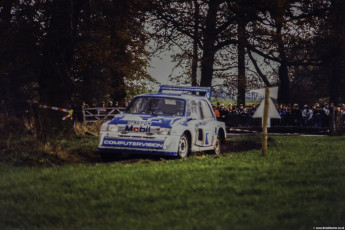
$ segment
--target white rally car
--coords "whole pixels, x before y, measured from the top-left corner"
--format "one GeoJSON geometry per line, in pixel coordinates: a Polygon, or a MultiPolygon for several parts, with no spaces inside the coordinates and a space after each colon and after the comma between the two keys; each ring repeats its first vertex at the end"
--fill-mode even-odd
{"type": "Polygon", "coordinates": [[[182,158],[186,157],[192,152],[207,151],[211,151],[215,154],[220,154],[221,150],[221,144],[225,139],[225,123],[217,121],[210,103],[211,88],[202,87],[189,87],[161,86],[157,94],[143,94],[134,97],[129,105],[123,113],[116,115],[112,120],[102,124],[98,149],[104,158],[117,153],[125,153],[151,155],[157,155],[176,156],[182,158]],[[194,94],[180,94],[183,92],[193,92],[194,94]],[[205,96],[195,95],[197,93],[206,95],[205,96]],[[163,93],[163,91],[169,91],[169,93],[163,93]]]}

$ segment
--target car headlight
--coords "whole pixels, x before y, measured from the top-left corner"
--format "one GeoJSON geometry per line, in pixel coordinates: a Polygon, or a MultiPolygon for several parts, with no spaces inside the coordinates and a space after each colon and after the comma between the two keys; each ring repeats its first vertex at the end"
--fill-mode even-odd
{"type": "Polygon", "coordinates": [[[101,126],[101,131],[107,131],[108,125],[107,123],[103,123],[101,126]]]}
{"type": "Polygon", "coordinates": [[[158,133],[159,134],[165,135],[169,135],[170,133],[170,128],[159,128],[158,133]]]}
{"type": "Polygon", "coordinates": [[[109,131],[113,132],[117,132],[118,130],[118,126],[116,125],[109,125],[108,128],[109,131]]]}
{"type": "Polygon", "coordinates": [[[106,131],[117,132],[118,130],[118,126],[113,124],[103,123],[101,127],[101,131],[106,131]]]}

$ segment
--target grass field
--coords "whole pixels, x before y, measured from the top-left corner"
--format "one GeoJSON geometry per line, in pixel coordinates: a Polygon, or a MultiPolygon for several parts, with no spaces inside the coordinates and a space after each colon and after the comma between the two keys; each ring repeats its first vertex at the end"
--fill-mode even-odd
{"type": "MultiPolygon", "coordinates": [[[[246,151],[235,152],[232,150],[220,157],[204,155],[193,156],[185,160],[147,159],[121,162],[72,164],[50,167],[14,167],[2,162],[0,166],[0,229],[310,229],[321,226],[345,227],[345,137],[275,137],[270,139],[268,156],[262,157],[259,149],[250,149],[250,143],[259,139],[236,138],[231,141],[238,151],[243,144],[246,151]]],[[[97,143],[96,136],[88,141],[97,143]]],[[[78,150],[74,145],[68,147],[78,150]]]]}

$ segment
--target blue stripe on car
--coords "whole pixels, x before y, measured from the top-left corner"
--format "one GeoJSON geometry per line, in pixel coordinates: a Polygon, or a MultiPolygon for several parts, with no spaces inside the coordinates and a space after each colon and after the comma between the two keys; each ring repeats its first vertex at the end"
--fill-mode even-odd
{"type": "Polygon", "coordinates": [[[102,144],[104,146],[120,147],[135,148],[140,148],[159,149],[163,149],[164,143],[164,141],[155,141],[135,140],[120,139],[110,138],[104,138],[102,144]]]}
{"type": "Polygon", "coordinates": [[[127,153],[134,154],[148,155],[161,156],[176,156],[179,154],[176,152],[168,152],[162,151],[146,150],[148,151],[143,150],[125,149],[114,149],[98,148],[98,151],[101,152],[107,152],[117,154],[123,154],[127,153]]]}

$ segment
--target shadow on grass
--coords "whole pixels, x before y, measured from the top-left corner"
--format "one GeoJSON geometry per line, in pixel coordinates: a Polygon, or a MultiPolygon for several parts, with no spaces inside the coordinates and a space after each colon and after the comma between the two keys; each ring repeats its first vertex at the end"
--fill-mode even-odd
{"type": "MultiPolygon", "coordinates": [[[[223,148],[223,152],[226,153],[242,152],[246,151],[255,150],[261,149],[262,145],[262,137],[258,135],[259,136],[253,136],[241,137],[230,139],[229,139],[224,143],[223,148]]],[[[278,147],[280,144],[280,142],[273,138],[269,137],[268,138],[268,146],[271,147],[278,147]]]]}
{"type": "MultiPolygon", "coordinates": [[[[98,141],[98,137],[82,137],[58,138],[42,146],[38,146],[36,139],[32,136],[25,135],[27,136],[16,136],[4,137],[0,139],[0,164],[11,166],[41,167],[54,166],[73,164],[87,164],[116,162],[128,164],[137,163],[147,163],[161,161],[175,160],[177,157],[154,156],[121,154],[121,155],[110,154],[109,157],[102,158],[100,153],[98,153],[96,148],[98,141]]],[[[222,150],[224,154],[231,153],[243,152],[261,148],[261,136],[248,136],[246,137],[237,137],[229,139],[223,144],[222,150]]],[[[276,146],[276,141],[269,137],[268,142],[268,146],[276,146]]],[[[203,155],[207,155],[207,153],[193,153],[192,155],[198,156],[203,155]]]]}
{"type": "MultiPolygon", "coordinates": [[[[103,155],[103,157],[100,156],[99,160],[105,163],[109,163],[116,162],[128,164],[135,163],[148,163],[157,161],[161,161],[174,160],[179,159],[176,157],[158,156],[146,155],[142,155],[120,154],[115,155],[113,154],[109,154],[107,155],[103,155]]],[[[236,138],[228,140],[223,143],[222,150],[224,154],[230,153],[235,153],[261,149],[261,136],[255,137],[244,137],[236,138]]],[[[278,142],[274,139],[268,137],[268,145],[273,147],[278,145],[278,142]]],[[[191,155],[197,156],[206,155],[208,154],[205,152],[197,152],[191,155]]]]}
{"type": "Polygon", "coordinates": [[[223,152],[227,153],[230,152],[239,152],[248,151],[261,148],[261,143],[248,140],[241,140],[237,141],[228,141],[224,144],[223,148],[223,152]]]}
{"type": "Polygon", "coordinates": [[[109,153],[106,155],[100,155],[99,158],[99,162],[108,163],[116,163],[114,162],[130,164],[137,163],[146,163],[162,161],[174,160],[178,159],[177,157],[169,156],[146,155],[128,154],[113,154],[109,153]]]}

